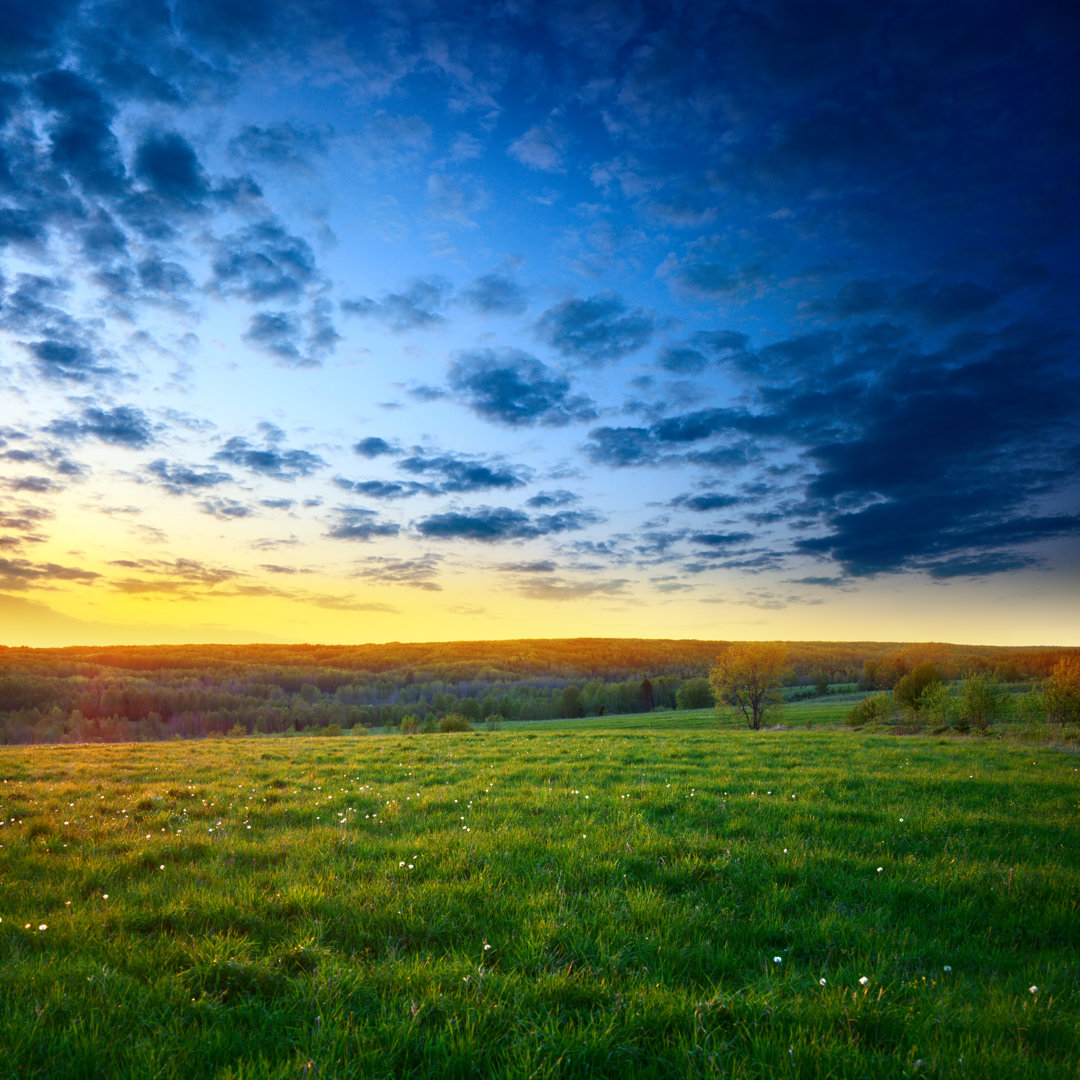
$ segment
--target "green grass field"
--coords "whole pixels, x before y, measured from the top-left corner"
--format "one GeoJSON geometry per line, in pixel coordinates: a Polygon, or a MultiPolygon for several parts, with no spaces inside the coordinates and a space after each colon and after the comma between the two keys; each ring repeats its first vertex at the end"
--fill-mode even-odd
{"type": "Polygon", "coordinates": [[[0,757],[0,1073],[3,1077],[399,1077],[403,1076],[1076,1077],[1080,1065],[1080,756],[1065,748],[994,739],[912,736],[801,728],[754,733],[704,716],[673,715],[539,724],[474,735],[260,738],[157,744],[2,749],[0,757]]]}

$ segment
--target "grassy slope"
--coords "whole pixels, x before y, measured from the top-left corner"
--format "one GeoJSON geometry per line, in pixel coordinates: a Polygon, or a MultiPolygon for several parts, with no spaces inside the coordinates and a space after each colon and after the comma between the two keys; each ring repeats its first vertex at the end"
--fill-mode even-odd
{"type": "Polygon", "coordinates": [[[1075,1076],[1080,1069],[1080,834],[1078,757],[1058,750],[989,740],[912,738],[807,729],[754,733],[679,715],[540,725],[478,736],[271,739],[0,751],[0,888],[0,1077],[506,1076],[1075,1076]]]}

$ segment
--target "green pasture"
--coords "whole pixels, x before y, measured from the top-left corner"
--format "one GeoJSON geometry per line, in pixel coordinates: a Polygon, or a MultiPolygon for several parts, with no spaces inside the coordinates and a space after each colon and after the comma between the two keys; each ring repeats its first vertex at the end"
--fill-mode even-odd
{"type": "MultiPolygon", "coordinates": [[[[621,732],[652,733],[668,730],[690,731],[694,730],[730,733],[746,730],[745,721],[731,710],[725,710],[725,715],[719,718],[716,708],[683,711],[665,710],[616,716],[598,716],[585,718],[506,722],[504,726],[507,731],[538,731],[575,733],[592,732],[621,732]]],[[[853,693],[783,705],[782,709],[770,711],[765,725],[775,727],[811,727],[815,725],[841,725],[854,702],[865,697],[867,693],[853,693]]]]}
{"type": "Polygon", "coordinates": [[[3,748],[0,764],[0,1078],[631,1077],[1076,1077],[1080,1068],[1080,757],[1069,748],[993,738],[906,736],[804,726],[757,732],[687,713],[530,724],[465,735],[256,738],[125,745],[3,748]]]}

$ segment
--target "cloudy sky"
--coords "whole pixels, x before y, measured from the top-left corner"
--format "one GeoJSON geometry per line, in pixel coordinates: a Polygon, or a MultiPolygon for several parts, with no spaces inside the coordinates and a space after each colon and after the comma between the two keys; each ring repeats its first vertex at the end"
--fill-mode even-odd
{"type": "Polygon", "coordinates": [[[201,0],[8,0],[0,6],[0,642],[365,641],[589,635],[1080,643],[1080,369],[1077,263],[1080,20],[1075,3],[1017,2],[510,0],[488,3],[201,0]]]}

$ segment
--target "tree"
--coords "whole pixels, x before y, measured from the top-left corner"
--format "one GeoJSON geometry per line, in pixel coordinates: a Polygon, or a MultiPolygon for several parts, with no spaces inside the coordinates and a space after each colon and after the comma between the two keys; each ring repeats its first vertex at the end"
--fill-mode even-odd
{"type": "Polygon", "coordinates": [[[919,696],[918,703],[918,711],[933,722],[943,726],[947,725],[955,712],[956,708],[956,700],[952,695],[948,685],[940,681],[936,681],[928,684],[919,696]]]}
{"type": "Polygon", "coordinates": [[[919,664],[914,670],[900,678],[894,689],[894,698],[897,703],[917,715],[922,706],[922,696],[929,687],[942,681],[935,665],[927,662],[919,664]]]}
{"type": "Polygon", "coordinates": [[[879,663],[877,659],[868,659],[864,661],[862,675],[858,680],[857,687],[860,690],[874,690],[877,686],[879,663]]]}
{"type": "Polygon", "coordinates": [[[767,711],[779,703],[779,689],[788,662],[788,647],[780,642],[747,642],[731,644],[719,654],[710,672],[709,681],[715,693],[718,703],[734,706],[744,717],[752,730],[759,730],[767,711]]]}
{"type": "Polygon", "coordinates": [[[560,705],[560,715],[565,718],[578,718],[584,715],[583,703],[580,689],[576,686],[567,686],[562,690],[560,705]]]}
{"type": "Polygon", "coordinates": [[[1004,702],[1004,698],[1001,686],[982,673],[969,676],[962,681],[960,692],[960,710],[963,721],[973,725],[980,731],[986,731],[989,727],[992,719],[1000,713],[1004,702]]]}
{"type": "Polygon", "coordinates": [[[1046,682],[1044,690],[1045,709],[1048,717],[1062,724],[1071,721],[1080,721],[1080,657],[1067,656],[1061,658],[1046,682]]]}
{"type": "Polygon", "coordinates": [[[893,713],[894,707],[892,692],[882,691],[871,695],[852,705],[845,717],[845,723],[852,727],[860,727],[869,723],[885,722],[893,713]]]}
{"type": "Polygon", "coordinates": [[[696,677],[684,681],[676,693],[676,704],[678,709],[693,709],[710,708],[714,706],[715,700],[708,678],[696,677]]]}
{"type": "Polygon", "coordinates": [[[439,732],[444,733],[452,733],[473,732],[473,727],[469,719],[458,713],[452,713],[446,715],[439,720],[438,725],[439,732]]]}
{"type": "Polygon", "coordinates": [[[644,711],[651,711],[655,706],[656,702],[654,688],[652,683],[647,676],[641,681],[640,690],[642,707],[644,711]]]}

